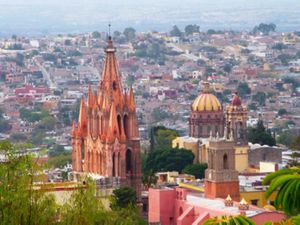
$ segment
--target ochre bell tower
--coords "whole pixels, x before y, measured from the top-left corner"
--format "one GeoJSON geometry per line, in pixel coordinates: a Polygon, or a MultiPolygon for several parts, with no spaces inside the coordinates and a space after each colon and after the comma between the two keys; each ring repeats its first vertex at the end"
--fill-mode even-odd
{"type": "Polygon", "coordinates": [[[238,93],[235,93],[232,100],[230,105],[226,108],[226,120],[227,134],[233,133],[232,134],[236,145],[248,145],[247,123],[248,117],[248,111],[246,106],[242,105],[242,103],[240,99],[237,94],[238,93]]]}
{"type": "Polygon", "coordinates": [[[236,163],[235,167],[239,172],[243,172],[247,170],[248,166],[248,154],[249,150],[248,141],[248,133],[247,126],[248,114],[248,110],[246,106],[242,105],[242,102],[237,93],[235,93],[232,99],[231,103],[226,109],[226,129],[227,134],[232,133],[235,144],[236,163]]]}
{"type": "Polygon", "coordinates": [[[106,56],[101,80],[98,89],[98,93],[94,93],[90,86],[89,88],[87,101],[81,99],[78,123],[73,122],[72,133],[72,163],[74,173],[79,173],[96,174],[105,177],[115,177],[120,178],[121,185],[131,186],[135,188],[138,194],[140,193],[141,177],[140,143],[135,105],[134,94],[132,88],[127,92],[123,91],[117,62],[115,55],[116,50],[113,45],[111,38],[109,38],[108,45],[105,50],[106,56]]]}
{"type": "Polygon", "coordinates": [[[235,157],[234,142],[232,138],[229,140],[226,138],[221,138],[216,137],[209,140],[208,155],[208,168],[205,172],[205,197],[210,198],[226,198],[229,194],[233,200],[239,201],[240,195],[239,190],[239,186],[238,173],[235,169],[235,157]]]}

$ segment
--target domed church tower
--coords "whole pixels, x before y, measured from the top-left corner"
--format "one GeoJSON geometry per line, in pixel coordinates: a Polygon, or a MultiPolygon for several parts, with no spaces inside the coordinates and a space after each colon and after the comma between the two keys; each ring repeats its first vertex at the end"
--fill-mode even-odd
{"type": "Polygon", "coordinates": [[[231,104],[227,107],[226,112],[227,134],[233,133],[233,138],[237,146],[238,145],[248,145],[247,123],[248,115],[248,111],[246,106],[243,106],[241,101],[237,93],[235,93],[231,102],[231,104]]]}
{"type": "Polygon", "coordinates": [[[203,91],[194,101],[191,107],[192,111],[189,120],[189,136],[197,138],[207,138],[211,135],[215,137],[217,133],[222,137],[224,133],[224,118],[223,109],[221,104],[215,95],[211,94],[209,83],[204,81],[203,86],[203,91]]]}
{"type": "Polygon", "coordinates": [[[96,174],[105,177],[111,177],[120,178],[121,185],[128,185],[134,187],[139,195],[140,191],[141,175],[140,143],[134,97],[132,87],[128,93],[122,89],[122,86],[117,61],[115,55],[116,50],[113,46],[111,38],[109,38],[108,45],[105,50],[106,56],[102,76],[98,90],[96,94],[89,88],[87,101],[81,99],[78,124],[73,123],[72,132],[72,159],[73,171],[80,174],[81,173],[96,174]]]}

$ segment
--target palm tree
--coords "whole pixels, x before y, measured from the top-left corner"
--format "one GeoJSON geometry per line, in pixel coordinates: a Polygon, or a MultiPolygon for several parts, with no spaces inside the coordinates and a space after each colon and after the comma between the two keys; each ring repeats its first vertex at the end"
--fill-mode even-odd
{"type": "Polygon", "coordinates": [[[266,176],[263,182],[264,185],[270,185],[265,194],[268,199],[271,194],[278,190],[275,200],[274,205],[277,209],[282,209],[286,214],[291,216],[296,215],[300,213],[300,200],[299,202],[300,196],[300,167],[291,167],[293,168],[283,169],[278,171],[270,174],[266,176]]]}
{"type": "Polygon", "coordinates": [[[239,215],[235,216],[230,216],[214,217],[207,220],[202,224],[204,225],[255,225],[255,222],[252,220],[242,215],[239,215]]]}
{"type": "Polygon", "coordinates": [[[278,222],[267,222],[263,224],[265,225],[299,225],[300,223],[300,213],[299,215],[289,218],[289,219],[278,222]]]}

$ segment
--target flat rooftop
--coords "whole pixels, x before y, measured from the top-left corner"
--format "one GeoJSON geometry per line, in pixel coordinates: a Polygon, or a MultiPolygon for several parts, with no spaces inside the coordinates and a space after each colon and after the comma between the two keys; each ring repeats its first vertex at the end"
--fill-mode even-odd
{"type": "MultiPolygon", "coordinates": [[[[203,194],[195,193],[188,193],[187,196],[187,202],[188,202],[196,206],[198,206],[209,209],[213,211],[222,211],[227,214],[230,215],[238,215],[240,214],[240,210],[238,208],[239,203],[238,202],[234,202],[234,206],[230,207],[225,206],[224,201],[224,199],[218,199],[220,198],[214,199],[209,199],[204,197],[203,194]]],[[[249,210],[245,211],[247,217],[251,217],[266,211],[265,209],[256,207],[249,205],[249,210]]]]}

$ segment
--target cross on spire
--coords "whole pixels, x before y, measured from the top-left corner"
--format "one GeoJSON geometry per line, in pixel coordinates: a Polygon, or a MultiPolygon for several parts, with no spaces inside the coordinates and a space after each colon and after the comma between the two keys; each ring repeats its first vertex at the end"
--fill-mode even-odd
{"type": "Polygon", "coordinates": [[[108,27],[108,36],[111,37],[111,24],[109,22],[108,27]]]}

